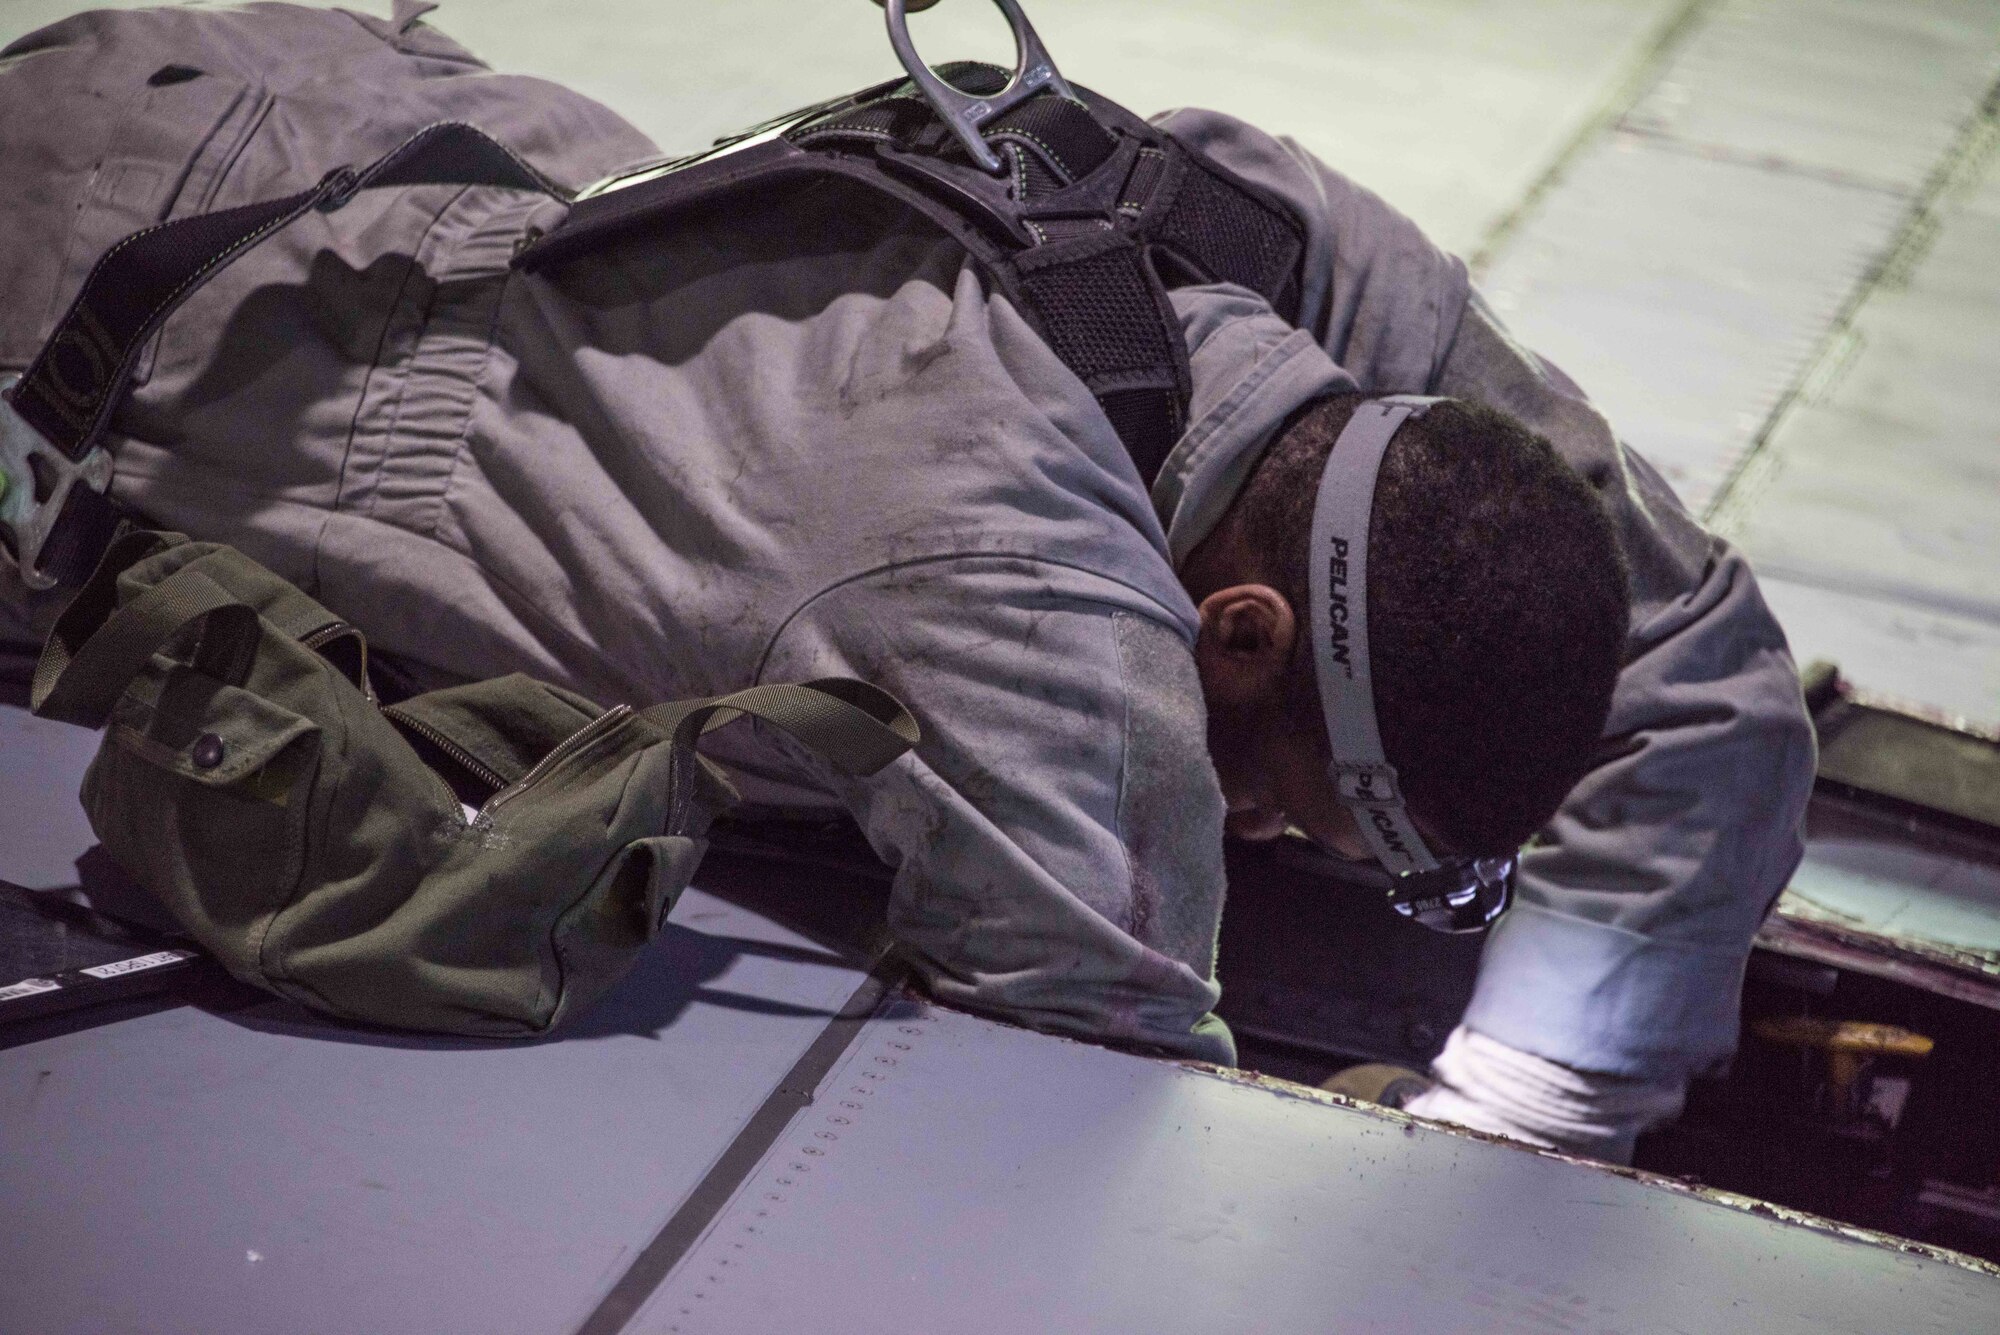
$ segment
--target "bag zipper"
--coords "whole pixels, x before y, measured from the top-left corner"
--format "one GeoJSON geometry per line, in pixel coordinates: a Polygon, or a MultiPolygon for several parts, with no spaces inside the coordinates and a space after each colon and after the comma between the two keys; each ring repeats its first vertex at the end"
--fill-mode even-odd
{"type": "Polygon", "coordinates": [[[342,620],[336,619],[298,638],[298,643],[308,650],[317,653],[326,645],[342,638],[353,637],[359,642],[358,659],[360,679],[356,684],[370,704],[378,704],[377,697],[368,673],[368,654],[366,636],[355,626],[342,620]]]}
{"type": "Polygon", "coordinates": [[[352,625],[341,620],[335,620],[298,638],[303,647],[316,651],[323,645],[346,634],[358,633],[352,625]]]}
{"type": "Polygon", "coordinates": [[[508,787],[507,780],[443,734],[428,725],[408,716],[394,705],[381,709],[384,716],[424,738],[474,777],[497,793],[508,787]]]}
{"type": "Polygon", "coordinates": [[[489,821],[497,809],[546,777],[560,762],[590,746],[636,712],[630,705],[620,704],[611,708],[561,742],[532,767],[519,781],[494,793],[479,810],[476,817],[477,822],[489,821]]]}
{"type": "MultiPolygon", "coordinates": [[[[513,784],[441,732],[401,711],[397,706],[380,707],[384,717],[424,738],[478,781],[495,790],[473,817],[474,823],[487,821],[497,808],[537,782],[563,760],[588,746],[636,711],[630,705],[622,704],[612,707],[556,745],[521,778],[513,784]]],[[[298,638],[303,646],[313,650],[344,635],[360,633],[351,624],[337,620],[298,638]]]]}

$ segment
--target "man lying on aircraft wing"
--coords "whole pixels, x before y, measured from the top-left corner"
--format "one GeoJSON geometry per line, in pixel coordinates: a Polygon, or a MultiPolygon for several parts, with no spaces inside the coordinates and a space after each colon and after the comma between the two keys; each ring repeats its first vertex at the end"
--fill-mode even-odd
{"type": "MultiPolygon", "coordinates": [[[[645,702],[838,673],[875,680],[910,704],[925,741],[873,781],[847,781],[758,733],[729,753],[753,800],[844,804],[895,872],[889,924],[937,997],[1040,1028],[1221,1063],[1234,1058],[1213,974],[1226,831],[1263,839],[1296,825],[1329,850],[1399,873],[1405,911],[1452,927],[1491,914],[1519,853],[1517,901],[1490,934],[1472,1004],[1414,1109],[1483,1129],[1617,1159],[1735,1044],[1740,980],[1755,927],[1796,863],[1814,748],[1790,656],[1741,556],[1704,532],[1562,373],[1512,341],[1451,258],[1390,207],[1288,142],[1211,111],[1138,120],[1024,60],[1031,89],[967,68],[939,87],[892,85],[782,122],[714,162],[613,173],[658,151],[610,110],[542,80],[495,75],[400,4],[396,20],[276,6],[85,14],[19,40],[0,59],[0,369],[28,368],[102,254],[136,228],[323,186],[303,216],[223,269],[173,314],[111,422],[112,500],[150,523],[237,545],[356,622],[418,684],[524,671],[609,701],[645,702]],[[574,207],[491,166],[335,179],[439,121],[475,125],[564,192],[604,181],[574,207]]],[[[61,601],[0,566],[0,605],[22,645],[61,601]]]]}

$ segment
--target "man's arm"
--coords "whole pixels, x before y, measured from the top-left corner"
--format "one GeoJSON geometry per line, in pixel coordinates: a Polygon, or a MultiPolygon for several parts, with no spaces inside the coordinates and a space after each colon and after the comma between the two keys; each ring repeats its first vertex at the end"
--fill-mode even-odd
{"type": "MultiPolygon", "coordinates": [[[[1561,372],[1517,344],[1477,299],[1469,306],[1434,386],[1435,392],[1482,401],[1515,415],[1550,440],[1602,495],[1632,569],[1633,624],[1599,762],[1576,788],[1522,864],[1521,899],[1488,942],[1464,1031],[1562,1068],[1611,1078],[1562,1095],[1508,1054],[1486,1061],[1462,1033],[1438,1067],[1446,1085],[1477,1103],[1509,1102],[1510,1081],[1533,1095],[1511,1101],[1544,1107],[1540,1138],[1616,1154],[1646,1122],[1673,1113],[1686,1080],[1735,1049],[1742,970],[1757,926],[1802,856],[1801,822],[1816,763],[1813,736],[1789,652],[1742,556],[1698,527],[1652,468],[1616,440],[1605,420],[1561,372]],[[1586,1130],[1564,1135],[1565,1119],[1586,1130]]],[[[1448,1092],[1421,1110],[1452,1116],[1448,1092]]]]}
{"type": "Polygon", "coordinates": [[[1604,497],[1632,570],[1634,622],[1600,761],[1575,790],[1523,864],[1523,911],[1490,942],[1468,1023],[1487,1034],[1580,1069],[1627,1075],[1690,1074],[1708,1068],[1734,1050],[1740,975],[1755,929],[1802,856],[1801,822],[1816,763],[1813,735],[1789,652],[1741,554],[1699,529],[1652,468],[1616,441],[1604,419],[1560,372],[1516,344],[1477,302],[1470,307],[1438,377],[1437,392],[1481,399],[1520,418],[1551,441],[1604,497]]]}
{"type": "Polygon", "coordinates": [[[1650,466],[1619,443],[1603,417],[1562,373],[1516,343],[1470,292],[1463,265],[1434,246],[1406,216],[1296,146],[1226,116],[1190,109],[1159,118],[1163,128],[1285,198],[1307,225],[1303,317],[1331,356],[1369,392],[1429,392],[1475,399],[1511,413],[1548,438],[1603,496],[1632,570],[1635,616],[1601,757],[1524,860],[1520,901],[1489,940],[1466,1027],[1489,1043],[1456,1043],[1440,1062],[1442,1106],[1458,1080],[1460,1103],[1440,1115],[1616,1157],[1642,1123],[1671,1113],[1688,1078],[1734,1050],[1742,970],[1758,923],[1801,857],[1800,823],[1814,768],[1813,736],[1786,645],[1741,555],[1701,530],[1650,466]]]}

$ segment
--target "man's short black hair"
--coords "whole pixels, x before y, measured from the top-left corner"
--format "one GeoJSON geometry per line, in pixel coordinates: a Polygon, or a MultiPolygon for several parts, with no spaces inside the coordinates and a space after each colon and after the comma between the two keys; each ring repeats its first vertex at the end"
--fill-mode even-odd
{"type": "MultiPolygon", "coordinates": [[[[1373,686],[1382,741],[1412,809],[1459,852],[1494,855],[1515,850],[1547,821],[1591,763],[1607,719],[1631,614],[1626,570],[1608,515],[1590,486],[1540,437],[1506,414],[1478,404],[1448,399],[1398,429],[1380,468],[1369,533],[1368,610],[1373,686]]],[[[1308,622],[1308,546],[1320,477],[1339,433],[1364,395],[1348,394],[1317,400],[1296,414],[1263,458],[1225,522],[1300,618],[1300,643],[1288,678],[1293,707],[1321,717],[1308,622]]]]}

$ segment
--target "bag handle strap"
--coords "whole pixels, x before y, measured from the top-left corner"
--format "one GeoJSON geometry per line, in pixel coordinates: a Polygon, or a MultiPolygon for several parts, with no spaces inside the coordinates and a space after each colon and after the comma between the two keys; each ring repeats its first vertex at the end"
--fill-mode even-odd
{"type": "Polygon", "coordinates": [[[257,612],[192,564],[173,573],[107,616],[99,603],[82,609],[81,626],[70,623],[69,612],[60,619],[39,660],[31,688],[31,708],[41,716],[100,729],[133,677],[143,669],[150,658],[187,625],[204,617],[209,620],[196,661],[206,670],[227,678],[247,667],[261,631],[257,612]]]}
{"type": "Polygon", "coordinates": [[[677,754],[691,756],[698,738],[747,714],[773,724],[846,773],[856,777],[870,777],[918,743],[922,733],[915,719],[893,695],[868,683],[850,678],[833,677],[797,684],[762,685],[723,696],[655,705],[639,716],[671,735],[677,754]]]}

